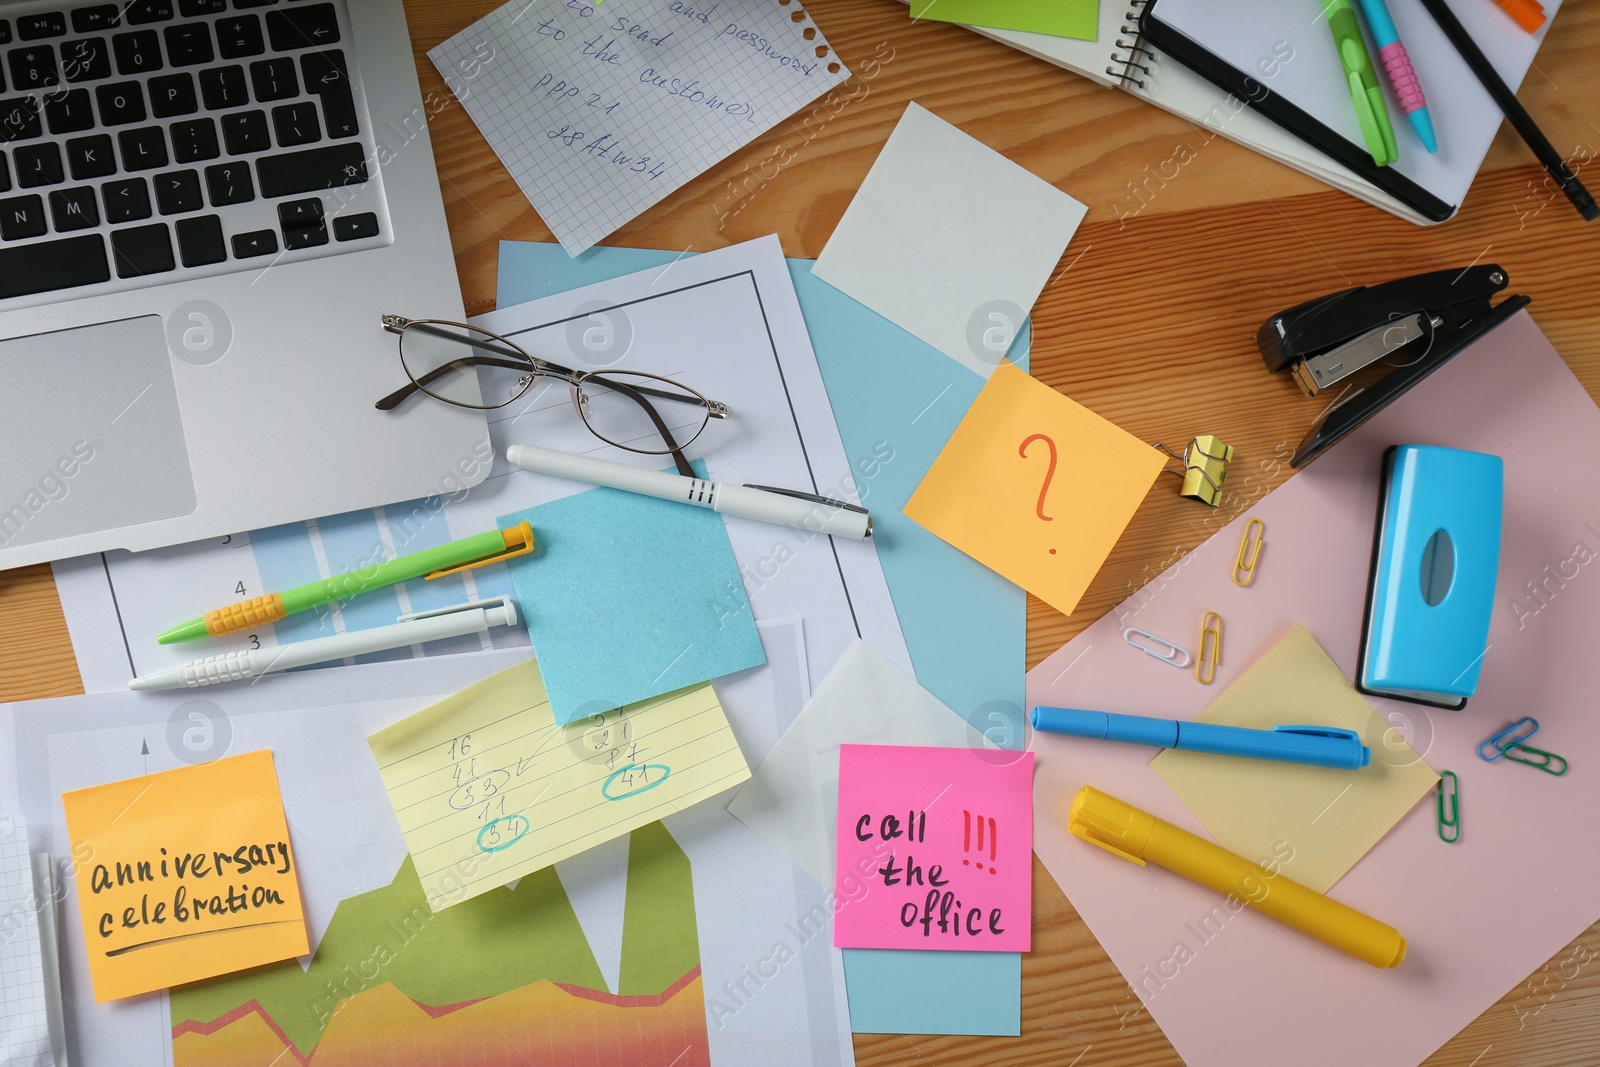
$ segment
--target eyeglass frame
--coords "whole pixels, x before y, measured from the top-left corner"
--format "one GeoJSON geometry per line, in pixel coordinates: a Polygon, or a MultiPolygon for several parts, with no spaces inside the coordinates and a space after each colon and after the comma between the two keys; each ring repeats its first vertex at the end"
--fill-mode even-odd
{"type": "Polygon", "coordinates": [[[380,410],[392,410],[417,391],[451,405],[475,410],[493,410],[507,406],[524,395],[541,376],[567,382],[573,407],[589,433],[609,444],[644,455],[671,455],[680,473],[686,477],[697,477],[681,449],[699,436],[711,418],[724,419],[732,413],[728,407],[675,380],[646,372],[617,369],[598,371],[580,371],[534,356],[509,338],[464,323],[435,319],[413,319],[387,313],[380,317],[384,329],[402,338],[407,329],[422,327],[423,332],[473,348],[495,352],[506,360],[476,354],[446,363],[416,379],[402,353],[401,362],[409,382],[378,400],[374,406],[380,410]],[[603,385],[634,400],[644,409],[667,448],[659,451],[638,448],[603,436],[590,424],[579,400],[579,391],[585,379],[600,378],[603,385]],[[497,404],[467,404],[432,393],[427,387],[427,381],[459,367],[493,366],[516,371],[527,370],[513,395],[497,404]],[[691,437],[679,443],[647,396],[683,402],[694,402],[704,407],[707,418],[691,437]],[[689,395],[676,395],[663,390],[605,380],[606,375],[635,374],[667,383],[689,395]],[[429,326],[449,326],[496,340],[507,347],[481,343],[447,331],[425,329],[429,326]]]}

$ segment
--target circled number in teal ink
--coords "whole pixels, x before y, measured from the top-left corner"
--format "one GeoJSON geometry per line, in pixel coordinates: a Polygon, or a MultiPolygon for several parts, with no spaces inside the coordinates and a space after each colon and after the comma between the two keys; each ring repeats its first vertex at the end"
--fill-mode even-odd
{"type": "Polygon", "coordinates": [[[608,801],[618,801],[652,789],[661,784],[671,774],[671,770],[667,765],[653,764],[628,764],[619,768],[607,777],[602,786],[602,794],[608,801]],[[652,781],[648,780],[641,786],[613,795],[610,790],[612,783],[618,778],[633,771],[643,771],[647,779],[651,770],[660,771],[660,776],[652,781]]]}
{"type": "Polygon", "coordinates": [[[507,848],[529,832],[532,826],[526,817],[520,814],[498,818],[486,824],[477,835],[477,844],[480,850],[487,853],[494,853],[507,848]],[[492,843],[488,844],[484,843],[487,837],[492,843]],[[505,828],[501,829],[501,824],[508,824],[505,828]]]}

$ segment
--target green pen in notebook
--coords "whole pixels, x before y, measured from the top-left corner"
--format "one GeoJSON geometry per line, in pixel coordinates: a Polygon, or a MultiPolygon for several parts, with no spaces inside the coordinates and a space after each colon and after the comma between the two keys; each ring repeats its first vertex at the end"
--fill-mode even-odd
{"type": "Polygon", "coordinates": [[[1385,166],[1398,161],[1396,140],[1382,92],[1351,0],[1322,0],[1323,10],[1334,39],[1360,127],[1368,149],[1376,165],[1385,166]]]}
{"type": "Polygon", "coordinates": [[[423,576],[432,578],[530,553],[534,547],[531,526],[525,522],[516,527],[484,533],[276,593],[267,594],[221,608],[167,630],[158,637],[158,643],[167,644],[230,633],[279,620],[292,614],[423,576]]]}

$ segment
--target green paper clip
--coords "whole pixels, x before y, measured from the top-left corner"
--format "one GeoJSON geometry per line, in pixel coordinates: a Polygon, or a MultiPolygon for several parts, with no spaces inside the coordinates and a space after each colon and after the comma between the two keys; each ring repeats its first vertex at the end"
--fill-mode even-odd
{"type": "Polygon", "coordinates": [[[1567,773],[1568,761],[1562,756],[1518,743],[1514,743],[1503,747],[1502,751],[1506,759],[1532,766],[1554,776],[1561,776],[1567,773]],[[1542,759],[1530,759],[1516,754],[1519,751],[1542,759]],[[1559,769],[1554,768],[1559,764],[1559,769]]]}
{"type": "Polygon", "coordinates": [[[1438,820],[1437,832],[1441,840],[1447,843],[1457,843],[1460,839],[1459,794],[1459,780],[1453,771],[1445,770],[1440,772],[1436,801],[1438,820]],[[1446,836],[1446,831],[1451,831],[1451,836],[1446,836]],[[1445,788],[1448,780],[1449,788],[1445,788]]]}

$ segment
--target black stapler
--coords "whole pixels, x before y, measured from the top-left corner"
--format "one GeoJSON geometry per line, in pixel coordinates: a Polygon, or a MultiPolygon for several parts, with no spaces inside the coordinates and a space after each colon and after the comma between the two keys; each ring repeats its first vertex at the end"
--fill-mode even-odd
{"type": "Polygon", "coordinates": [[[1480,265],[1415,275],[1374,286],[1353,288],[1308,301],[1270,317],[1258,331],[1257,341],[1266,367],[1273,372],[1289,371],[1308,395],[1316,396],[1364,368],[1381,362],[1395,368],[1376,382],[1345,397],[1318,419],[1291,459],[1291,467],[1302,466],[1356,428],[1484,334],[1530,303],[1527,296],[1513,295],[1495,305],[1490,300],[1508,285],[1508,276],[1499,265],[1480,265]]]}

